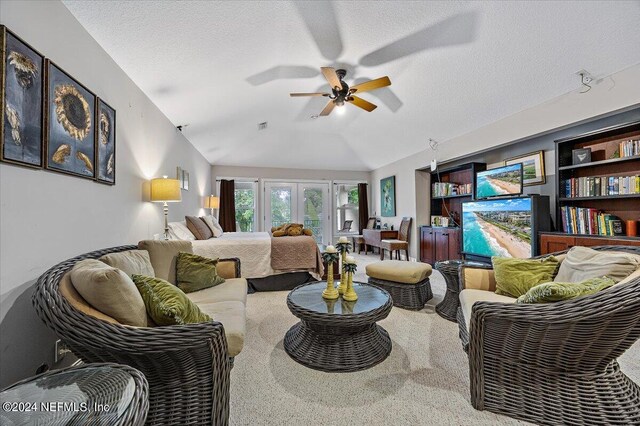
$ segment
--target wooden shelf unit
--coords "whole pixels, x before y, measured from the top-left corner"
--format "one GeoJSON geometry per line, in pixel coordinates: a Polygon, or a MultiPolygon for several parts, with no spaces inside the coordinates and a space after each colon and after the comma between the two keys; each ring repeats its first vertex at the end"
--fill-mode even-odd
{"type": "Polygon", "coordinates": [[[431,178],[431,210],[431,215],[450,217],[454,220],[455,225],[459,226],[459,222],[461,218],[461,208],[463,202],[475,199],[476,181],[476,172],[486,170],[486,164],[473,162],[449,168],[439,169],[430,172],[431,178]],[[471,184],[472,190],[471,194],[455,195],[436,197],[433,196],[433,183],[471,184]]]}
{"type": "MultiPolygon", "coordinates": [[[[575,178],[605,176],[629,176],[640,175],[640,155],[620,158],[610,158],[619,147],[619,143],[628,139],[640,139],[640,121],[635,121],[606,128],[572,137],[556,140],[556,227],[560,232],[554,233],[559,238],[565,236],[567,246],[571,246],[575,239],[579,240],[580,245],[608,244],[619,240],[622,245],[632,240],[625,236],[602,236],[583,234],[577,235],[567,234],[563,226],[561,207],[570,207],[593,208],[619,217],[623,221],[640,219],[640,194],[593,196],[566,197],[565,180],[575,178]],[[591,162],[580,164],[572,165],[572,149],[591,148],[591,162]],[[594,241],[585,241],[590,238],[594,241]]],[[[541,250],[544,254],[546,248],[541,244],[541,250]]],[[[545,234],[548,241],[551,234],[545,234]]]]}

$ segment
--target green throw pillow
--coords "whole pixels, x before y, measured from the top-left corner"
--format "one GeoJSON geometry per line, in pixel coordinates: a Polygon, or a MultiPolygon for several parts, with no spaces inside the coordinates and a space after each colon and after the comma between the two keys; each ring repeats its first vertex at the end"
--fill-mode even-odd
{"type": "Polygon", "coordinates": [[[181,252],[177,255],[176,270],[176,285],[186,293],[189,293],[215,286],[225,282],[225,279],[221,277],[217,274],[217,268],[218,259],[213,259],[189,253],[181,252]]]}
{"type": "Polygon", "coordinates": [[[492,257],[492,261],[496,283],[496,294],[510,296],[516,298],[523,295],[531,288],[541,283],[552,281],[556,273],[559,266],[558,260],[554,256],[549,256],[541,259],[520,259],[514,258],[492,257]]]}
{"type": "Polygon", "coordinates": [[[560,301],[593,294],[598,292],[615,284],[615,280],[606,276],[604,277],[587,279],[578,283],[571,283],[549,282],[540,284],[532,288],[525,294],[516,299],[516,303],[524,303],[528,304],[537,303],[543,303],[560,301]]]}
{"type": "Polygon", "coordinates": [[[157,325],[181,325],[185,324],[207,322],[213,320],[201,311],[198,306],[188,299],[184,292],[177,287],[162,279],[134,274],[131,277],[142,297],[148,314],[157,325]]]}

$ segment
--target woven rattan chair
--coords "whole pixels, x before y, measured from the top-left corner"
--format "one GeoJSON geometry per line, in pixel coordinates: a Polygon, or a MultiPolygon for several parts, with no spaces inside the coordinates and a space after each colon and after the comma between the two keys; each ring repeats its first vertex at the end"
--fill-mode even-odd
{"type": "MultiPolygon", "coordinates": [[[[467,330],[461,307],[458,312],[461,341],[469,357],[471,402],[476,409],[489,411],[540,424],[601,425],[623,425],[640,424],[640,387],[622,373],[616,359],[640,338],[640,277],[592,295],[561,302],[529,305],[488,302],[476,302],[472,307],[470,330],[467,330]]],[[[622,251],[640,255],[640,247],[614,246],[591,247],[603,251],[622,251]]],[[[473,274],[463,265],[460,271],[461,285],[464,289],[464,277],[473,274]]]]}
{"type": "MultiPolygon", "coordinates": [[[[363,235],[356,235],[352,237],[354,251],[357,246],[358,254],[360,254],[362,246],[364,246],[365,254],[368,254],[368,248],[365,242],[363,235]]],[[[367,221],[366,227],[363,229],[374,229],[376,222],[376,217],[370,217],[367,221]]]]}
{"type": "Polygon", "coordinates": [[[159,327],[137,328],[108,323],[83,313],[73,307],[59,292],[59,284],[62,277],[80,260],[99,257],[106,254],[134,249],[138,246],[121,246],[84,254],[60,263],[47,271],[38,279],[33,297],[33,303],[40,318],[69,346],[73,353],[85,362],[112,362],[132,366],[144,374],[149,384],[149,411],[146,424],[204,424],[227,425],[229,416],[229,382],[232,363],[228,356],[227,344],[222,323],[215,322],[159,327]]]}
{"type": "Polygon", "coordinates": [[[406,259],[405,260],[409,261],[409,255],[408,251],[409,243],[409,236],[412,219],[411,217],[403,217],[398,233],[398,239],[388,240],[382,240],[380,248],[380,259],[384,261],[384,250],[388,250],[390,253],[390,258],[393,259],[393,253],[396,252],[396,259],[400,260],[400,251],[404,251],[406,259]]]}

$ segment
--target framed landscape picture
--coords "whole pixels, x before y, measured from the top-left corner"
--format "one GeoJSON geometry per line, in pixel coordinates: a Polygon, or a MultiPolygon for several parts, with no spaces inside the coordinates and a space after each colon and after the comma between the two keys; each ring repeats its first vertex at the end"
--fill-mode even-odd
{"type": "Polygon", "coordinates": [[[43,164],[43,131],[44,109],[43,100],[44,90],[45,60],[42,55],[10,31],[4,26],[0,26],[0,47],[3,55],[0,71],[1,80],[0,89],[0,160],[7,162],[35,168],[41,168],[43,164]]]}
{"type": "Polygon", "coordinates": [[[98,98],[98,102],[96,122],[98,126],[98,135],[96,145],[96,154],[97,158],[95,162],[97,166],[96,179],[99,182],[114,185],[115,181],[116,165],[115,166],[116,154],[116,111],[106,103],[102,99],[98,98]]]}
{"type": "Polygon", "coordinates": [[[544,163],[544,151],[541,150],[515,157],[505,160],[504,165],[508,166],[513,164],[522,163],[523,167],[523,186],[541,185],[546,183],[546,179],[544,163]]]}
{"type": "Polygon", "coordinates": [[[381,208],[381,216],[386,217],[391,217],[396,216],[395,181],[395,176],[391,176],[380,180],[381,208]]]}
{"type": "Polygon", "coordinates": [[[96,96],[84,86],[52,62],[46,59],[47,78],[46,93],[46,105],[47,127],[45,134],[45,165],[46,169],[90,179],[95,179],[95,169],[96,127],[95,123],[96,111],[96,96]]]}

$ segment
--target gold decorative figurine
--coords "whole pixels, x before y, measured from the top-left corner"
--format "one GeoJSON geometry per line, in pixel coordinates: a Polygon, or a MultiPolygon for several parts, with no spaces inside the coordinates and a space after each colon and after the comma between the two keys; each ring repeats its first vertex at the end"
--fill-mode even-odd
{"type": "Polygon", "coordinates": [[[327,264],[327,285],[326,289],[322,293],[322,298],[329,300],[336,300],[339,296],[338,290],[334,287],[334,283],[333,270],[334,262],[340,258],[335,247],[331,245],[328,245],[322,254],[322,258],[327,264]]]}
{"type": "Polygon", "coordinates": [[[337,250],[341,253],[341,263],[340,267],[341,269],[340,284],[338,288],[338,291],[341,295],[345,293],[347,286],[347,277],[344,268],[346,262],[347,254],[350,250],[350,246],[347,237],[342,236],[338,241],[336,245],[337,250]]]}
{"type": "Polygon", "coordinates": [[[357,266],[355,260],[352,256],[347,256],[346,261],[344,268],[345,272],[347,276],[347,287],[345,292],[343,295],[343,300],[351,302],[356,301],[358,298],[353,286],[353,273],[357,270],[357,266]]]}

